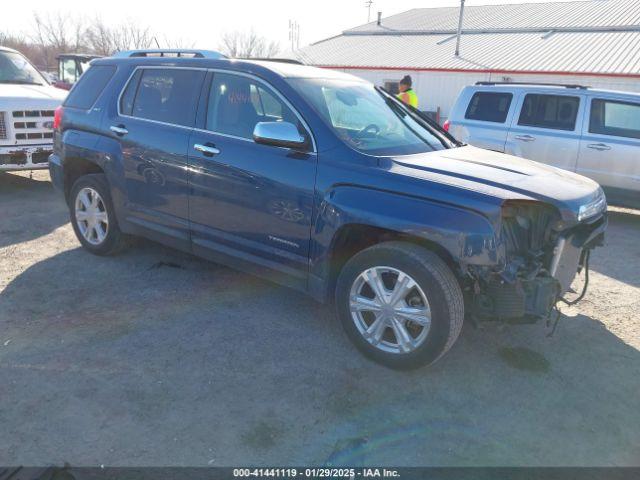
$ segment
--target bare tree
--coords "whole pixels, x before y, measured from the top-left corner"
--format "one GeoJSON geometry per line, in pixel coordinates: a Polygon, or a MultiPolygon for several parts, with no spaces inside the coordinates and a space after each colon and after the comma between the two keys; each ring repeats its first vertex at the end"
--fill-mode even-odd
{"type": "Polygon", "coordinates": [[[109,27],[101,18],[96,17],[86,31],[85,37],[88,50],[99,55],[110,55],[120,50],[139,49],[150,48],[153,44],[154,37],[149,27],[142,27],[130,21],[126,22],[115,27],[109,27]]]}
{"type": "Polygon", "coordinates": [[[85,34],[82,19],[65,14],[59,13],[55,15],[49,15],[43,16],[37,13],[34,13],[35,28],[32,40],[40,49],[40,58],[36,58],[36,63],[42,65],[48,70],[51,66],[55,64],[55,57],[61,53],[68,52],[76,52],[83,46],[85,34]]]}
{"type": "Polygon", "coordinates": [[[278,54],[280,48],[277,42],[267,40],[265,37],[260,36],[252,30],[248,32],[227,32],[222,37],[222,42],[219,48],[225,55],[235,58],[266,58],[273,57],[278,54]]]}
{"type": "MultiPolygon", "coordinates": [[[[159,46],[166,48],[193,48],[193,42],[183,38],[172,38],[166,35],[161,38],[147,26],[138,24],[131,20],[111,25],[98,16],[89,21],[82,17],[65,14],[45,15],[34,13],[34,28],[29,36],[13,34],[7,31],[0,32],[0,44],[16,49],[25,55],[40,69],[50,71],[58,67],[56,57],[62,53],[90,53],[106,56],[111,55],[118,51],[134,49],[147,49],[159,46]]],[[[277,49],[277,44],[269,44],[263,39],[254,35],[247,44],[250,52],[255,52],[254,56],[265,54],[272,55],[277,49]]]]}

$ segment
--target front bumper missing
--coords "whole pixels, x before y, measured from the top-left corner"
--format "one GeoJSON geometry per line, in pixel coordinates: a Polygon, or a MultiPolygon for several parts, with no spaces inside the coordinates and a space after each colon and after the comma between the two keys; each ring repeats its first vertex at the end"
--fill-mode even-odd
{"type": "Polygon", "coordinates": [[[15,146],[4,147],[0,147],[0,171],[12,171],[27,170],[44,169],[48,168],[48,156],[52,153],[53,147],[52,143],[45,145],[15,146]]]}
{"type": "MultiPolygon", "coordinates": [[[[548,318],[559,300],[565,300],[561,297],[568,291],[575,277],[585,266],[589,251],[594,248],[603,244],[605,231],[607,226],[606,212],[590,222],[581,224],[558,237],[549,269],[541,268],[532,273],[523,268],[523,262],[517,263],[518,273],[514,275],[486,274],[476,276],[473,299],[473,310],[475,318],[479,320],[497,320],[513,323],[531,323],[543,318],[548,318]]],[[[582,298],[586,292],[586,287],[578,299],[582,298]]]]}
{"type": "Polygon", "coordinates": [[[585,255],[587,251],[603,244],[605,231],[607,226],[607,218],[605,213],[598,219],[590,224],[581,225],[567,235],[563,235],[558,238],[550,268],[550,275],[557,280],[560,286],[560,296],[568,291],[576,275],[584,266],[585,255]]]}

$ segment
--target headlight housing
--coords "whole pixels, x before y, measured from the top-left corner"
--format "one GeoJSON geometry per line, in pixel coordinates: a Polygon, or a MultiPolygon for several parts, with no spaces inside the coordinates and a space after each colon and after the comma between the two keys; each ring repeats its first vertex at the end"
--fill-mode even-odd
{"type": "Polygon", "coordinates": [[[607,206],[606,198],[601,188],[600,188],[596,197],[594,200],[579,207],[578,216],[578,221],[580,222],[584,220],[595,216],[601,213],[606,210],[607,206]]]}

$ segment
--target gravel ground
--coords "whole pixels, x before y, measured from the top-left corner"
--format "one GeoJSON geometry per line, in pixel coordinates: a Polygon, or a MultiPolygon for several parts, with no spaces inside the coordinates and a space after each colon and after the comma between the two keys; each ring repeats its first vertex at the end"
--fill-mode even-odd
{"type": "Polygon", "coordinates": [[[547,339],[545,325],[500,328],[492,323],[479,330],[466,325],[459,340],[446,357],[432,367],[408,373],[392,371],[367,361],[350,345],[330,309],[298,293],[145,241],[117,257],[97,258],[82,250],[73,234],[63,200],[52,191],[47,172],[0,175],[0,464],[52,464],[128,466],[284,465],[305,464],[483,466],[527,465],[640,466],[640,211],[612,209],[607,246],[592,254],[592,283],[587,298],[575,308],[565,308],[556,335],[547,339]]]}

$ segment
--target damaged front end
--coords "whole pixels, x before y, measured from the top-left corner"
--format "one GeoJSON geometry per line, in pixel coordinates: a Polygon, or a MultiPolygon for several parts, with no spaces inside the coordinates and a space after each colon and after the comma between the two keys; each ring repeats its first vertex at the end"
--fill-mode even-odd
{"type": "Polygon", "coordinates": [[[498,268],[483,266],[470,267],[469,272],[471,279],[471,306],[474,318],[479,321],[495,320],[511,323],[532,323],[539,319],[548,319],[553,309],[570,287],[577,273],[588,268],[588,260],[591,249],[602,244],[607,223],[606,212],[606,202],[603,196],[593,208],[589,217],[576,215],[574,221],[567,221],[555,207],[540,202],[508,201],[503,206],[498,240],[502,259],[498,268]]]}

